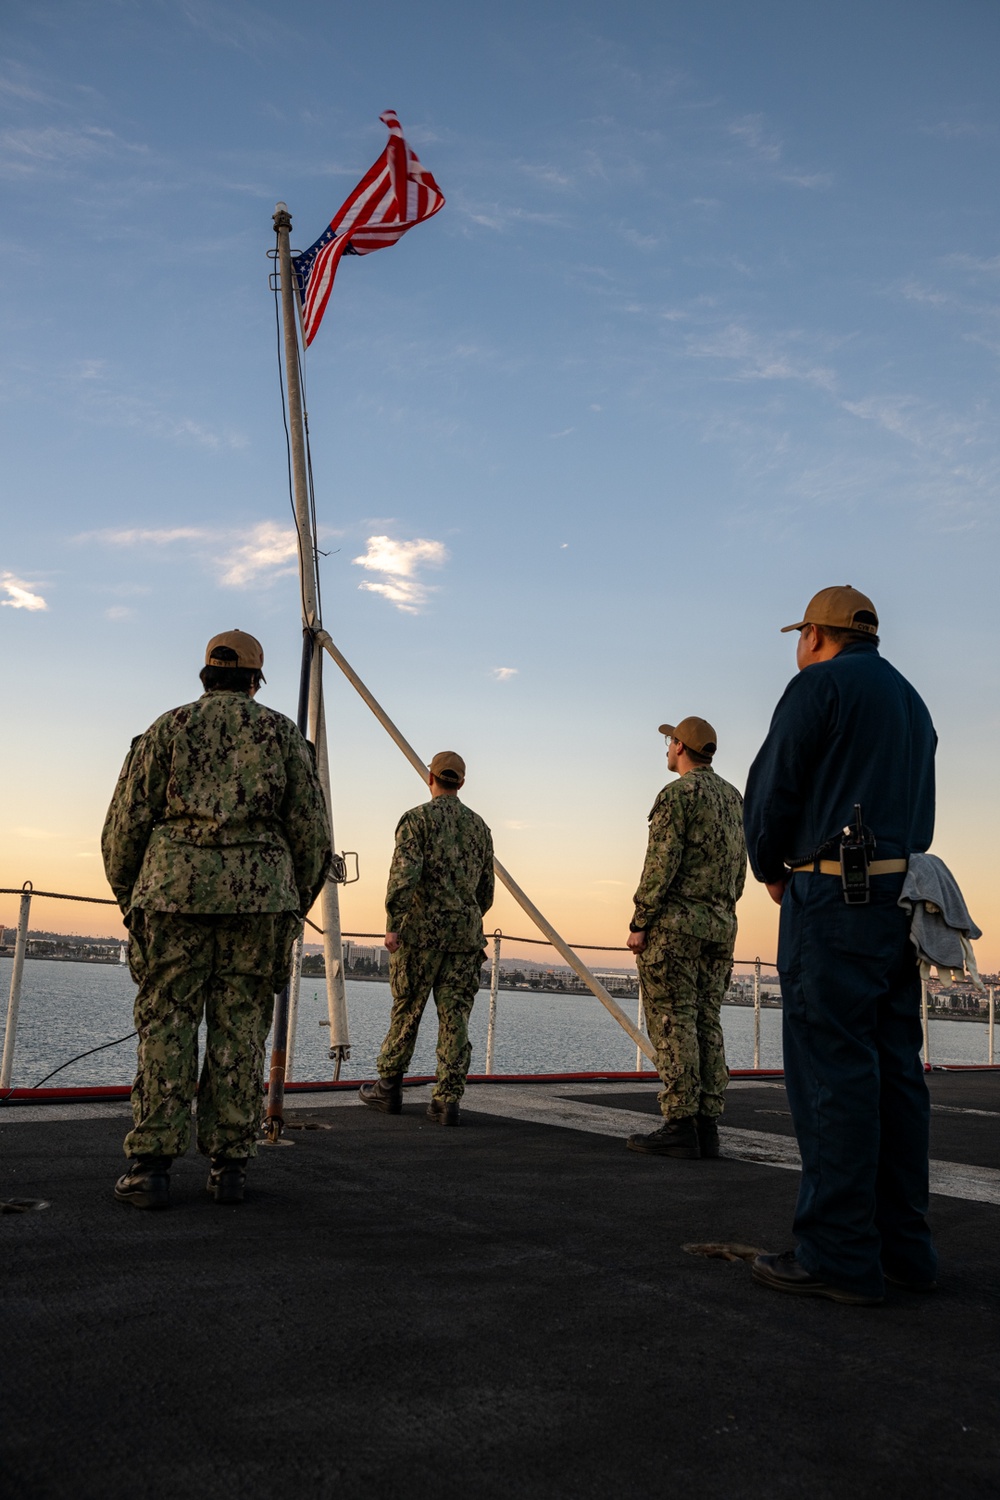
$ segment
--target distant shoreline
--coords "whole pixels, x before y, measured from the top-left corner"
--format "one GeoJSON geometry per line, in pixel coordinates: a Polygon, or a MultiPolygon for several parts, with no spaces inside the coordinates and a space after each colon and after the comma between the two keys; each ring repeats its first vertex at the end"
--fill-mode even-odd
{"type": "MultiPolygon", "coordinates": [[[[41,961],[67,963],[79,963],[91,966],[99,965],[125,968],[118,957],[111,958],[89,957],[70,955],[44,954],[37,954],[25,953],[25,961],[41,961]]],[[[0,957],[13,958],[13,949],[8,949],[0,952],[0,957]]]]}
{"type": "MultiPolygon", "coordinates": [[[[497,993],[525,995],[550,995],[566,999],[595,998],[589,989],[572,990],[560,988],[534,987],[526,985],[506,985],[500,982],[497,993]]],[[[937,1011],[932,1005],[929,1010],[929,1018],[974,1023],[988,1024],[988,1012],[937,1011]]],[[[354,974],[345,970],[345,980],[389,984],[388,974],[354,974]]],[[[761,1009],[781,1011],[781,998],[772,995],[761,995],[761,1009]]],[[[753,999],[727,999],[722,1003],[729,1008],[753,1009],[753,999]]],[[[303,986],[310,981],[325,982],[325,975],[302,974],[303,986]]],[[[637,994],[625,995],[618,993],[612,997],[619,1001],[638,1000],[637,994]]],[[[489,993],[489,987],[487,983],[481,986],[477,994],[489,993]]]]}
{"type": "MultiPolygon", "coordinates": [[[[514,985],[499,983],[497,993],[527,995],[550,995],[569,999],[594,998],[588,989],[573,990],[561,988],[534,987],[527,985],[514,985]]],[[[117,958],[86,957],[49,954],[25,954],[25,960],[66,963],[80,963],[88,966],[127,967],[117,958]]],[[[940,1011],[931,1005],[928,1018],[980,1024],[988,1024],[988,1012],[940,1011]]],[[[389,984],[388,974],[357,974],[346,972],[344,978],[355,982],[389,984]]],[[[753,1009],[753,998],[742,1000],[728,999],[723,1002],[728,1008],[753,1009]]],[[[761,996],[761,1009],[781,1010],[781,1001],[778,997],[761,996]]],[[[325,981],[325,975],[302,974],[302,983],[325,981]]],[[[637,994],[618,994],[613,997],[619,1001],[637,1000],[637,994]]],[[[0,957],[13,958],[13,950],[0,951],[0,957]]],[[[482,985],[478,993],[488,993],[489,985],[482,985]]]]}

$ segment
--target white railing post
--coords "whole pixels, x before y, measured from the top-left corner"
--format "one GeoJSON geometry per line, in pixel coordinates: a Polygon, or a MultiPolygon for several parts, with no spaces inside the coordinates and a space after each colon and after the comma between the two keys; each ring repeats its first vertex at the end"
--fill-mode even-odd
{"type": "Polygon", "coordinates": [[[754,981],[753,986],[754,1008],[754,1029],[753,1066],[754,1070],[758,1070],[760,1066],[761,995],[761,960],[757,955],[754,965],[754,981]]]}
{"type": "Polygon", "coordinates": [[[304,934],[296,940],[293,949],[292,962],[289,983],[288,1035],[287,1040],[285,1076],[287,1082],[293,1081],[293,1072],[302,965],[304,934]]]}
{"type": "Polygon", "coordinates": [[[32,890],[32,882],[25,882],[22,890],[11,977],[2,1063],[0,1063],[0,1089],[10,1088],[15,1049],[17,1028],[32,890]]]}
{"type": "Polygon", "coordinates": [[[499,928],[493,933],[493,954],[491,964],[489,1013],[485,1068],[486,1074],[492,1074],[494,1065],[495,1034],[497,1010],[497,1000],[502,934],[499,928]]]}
{"type": "MultiPolygon", "coordinates": [[[[638,983],[637,1015],[636,1020],[637,1029],[641,1030],[644,1026],[645,1018],[641,979],[638,983]]],[[[644,1053],[637,1044],[636,1051],[636,1073],[644,1072],[643,1063],[644,1053]]]]}
{"type": "Polygon", "coordinates": [[[990,1066],[994,1066],[994,1041],[995,1019],[995,994],[993,986],[988,989],[988,1062],[990,1066]]]}
{"type": "Polygon", "coordinates": [[[930,1065],[929,1033],[928,1000],[927,980],[922,978],[921,983],[921,1008],[923,1039],[923,1059],[925,1068],[930,1065]]]}

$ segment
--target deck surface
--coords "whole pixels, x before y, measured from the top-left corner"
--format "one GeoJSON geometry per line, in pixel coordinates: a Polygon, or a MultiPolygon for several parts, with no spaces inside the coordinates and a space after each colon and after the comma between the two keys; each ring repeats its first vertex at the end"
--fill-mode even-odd
{"type": "Polygon", "coordinates": [[[471,1086],[460,1130],[441,1130],[423,1117],[427,1089],[408,1090],[402,1117],[375,1115],[344,1095],[296,1096],[289,1107],[290,1145],[264,1149],[251,1167],[246,1204],[222,1210],[204,1192],[205,1165],[193,1155],[175,1165],[172,1210],[143,1214],[112,1200],[127,1109],[117,1102],[68,1111],[35,1106],[0,1109],[0,1198],[48,1198],[48,1210],[0,1218],[3,1261],[0,1486],[17,1500],[209,1497],[213,1500],[433,1497],[737,1497],[986,1496],[1000,1494],[1000,1269],[1000,1074],[934,1073],[932,1219],[941,1255],[941,1290],[928,1298],[892,1292],[881,1309],[858,1309],[773,1294],[752,1284],[748,1265],[685,1253],[688,1242],[737,1242],[770,1250],[786,1249],[798,1180],[790,1119],[781,1083],[733,1082],[726,1107],[725,1161],[692,1164],[638,1156],[622,1146],[636,1116],[655,1127],[655,1088],[641,1083],[471,1086]]]}

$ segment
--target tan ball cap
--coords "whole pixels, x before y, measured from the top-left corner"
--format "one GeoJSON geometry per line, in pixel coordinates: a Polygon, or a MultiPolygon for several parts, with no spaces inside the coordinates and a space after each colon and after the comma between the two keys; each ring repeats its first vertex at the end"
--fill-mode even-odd
{"type": "Polygon", "coordinates": [[[430,764],[430,773],[444,785],[455,785],[464,780],[466,772],[466,766],[464,760],[454,751],[443,751],[436,754],[430,764]]]}
{"type": "Polygon", "coordinates": [[[235,629],[214,636],[209,642],[206,648],[205,664],[215,667],[249,668],[259,670],[263,668],[264,656],[260,643],[250,634],[235,629]]]}
{"type": "Polygon", "coordinates": [[[676,726],[665,724],[659,726],[659,733],[678,740],[686,747],[698,754],[708,757],[713,756],[717,749],[717,737],[716,732],[709,722],[697,716],[690,716],[685,718],[676,726]]]}
{"type": "Polygon", "coordinates": [[[809,602],[803,620],[782,628],[782,633],[798,630],[809,624],[852,630],[871,635],[878,635],[878,618],[873,601],[849,585],[829,587],[818,592],[809,602]]]}

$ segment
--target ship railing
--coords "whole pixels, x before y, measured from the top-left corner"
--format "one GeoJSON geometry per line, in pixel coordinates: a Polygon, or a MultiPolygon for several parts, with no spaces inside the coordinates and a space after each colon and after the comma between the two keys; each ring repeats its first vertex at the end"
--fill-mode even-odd
{"type": "MultiPolygon", "coordinates": [[[[13,1069],[31,906],[33,900],[55,900],[117,907],[114,899],[37,890],[29,880],[18,888],[0,888],[0,894],[20,897],[9,992],[3,1052],[0,1062],[0,1090],[9,1091],[13,1069]]],[[[498,927],[489,936],[489,1012],[484,1073],[494,1074],[501,979],[502,944],[548,948],[552,945],[545,939],[508,934],[498,927]]],[[[734,958],[734,967],[752,970],[753,1041],[753,1071],[761,1071],[761,1011],[764,1000],[762,970],[776,970],[775,962],[756,956],[752,959],[734,958]]],[[[995,988],[988,987],[987,1031],[987,1066],[995,1067],[995,988]]],[[[926,980],[922,984],[923,1055],[925,1067],[931,1067],[929,1020],[931,1014],[926,980]]],[[[573,950],[612,954],[631,953],[626,947],[586,943],[571,943],[573,950]]],[[[290,1019],[287,1077],[291,1081],[294,1056],[294,1014],[290,1019]]],[[[384,933],[344,932],[343,937],[352,940],[364,939],[382,943],[384,933]]],[[[637,1030],[645,1032],[641,983],[637,985],[637,1030]]],[[[644,1051],[636,1046],[636,1074],[644,1072],[644,1051]]],[[[306,924],[320,935],[322,930],[309,920],[306,924]]]]}
{"type": "MultiPolygon", "coordinates": [[[[501,983],[501,950],[503,942],[552,949],[547,939],[510,934],[497,927],[487,938],[487,950],[490,954],[489,1011],[484,1072],[491,1075],[494,1071],[499,991],[509,988],[501,983]]],[[[753,1070],[759,1072],[761,1049],[761,1009],[764,993],[762,986],[762,969],[776,969],[776,963],[756,956],[753,960],[733,958],[734,968],[752,968],[754,1021],[753,1070]]],[[[631,954],[631,950],[620,945],[571,942],[569,946],[575,951],[606,954],[631,954]]],[[[637,977],[636,993],[637,1005],[636,1028],[647,1036],[641,983],[637,977]]],[[[362,938],[382,943],[383,933],[344,933],[345,937],[353,939],[362,938]]],[[[648,1071],[642,1049],[636,1046],[636,1073],[648,1071]]],[[[565,990],[566,995],[583,997],[589,993],[584,987],[565,990]]],[[[627,998],[619,991],[613,991],[619,999],[627,998]]],[[[527,984],[528,989],[542,988],[527,984]]],[[[609,975],[598,975],[607,980],[609,975]]]]}
{"type": "MultiPolygon", "coordinates": [[[[35,890],[31,881],[26,881],[21,888],[0,888],[0,895],[15,895],[20,897],[2,1060],[0,1064],[0,1092],[10,1089],[15,1051],[31,904],[33,899],[57,900],[111,906],[118,906],[114,899],[35,890]]],[[[496,927],[488,939],[491,950],[488,1029],[484,1072],[489,1075],[494,1074],[498,1015],[498,999],[501,986],[501,952],[503,943],[552,948],[546,939],[508,934],[496,927]]],[[[758,956],[753,961],[735,959],[736,966],[753,968],[753,1070],[760,1070],[761,1040],[762,969],[776,967],[773,963],[758,956]]],[[[297,1001],[297,992],[293,997],[289,1021],[286,1079],[293,1080],[297,1001]]],[[[569,945],[575,950],[602,953],[631,953],[626,947],[586,943],[569,945]]],[[[345,939],[382,942],[385,933],[343,932],[345,939]]],[[[641,985],[637,985],[637,1029],[645,1035],[644,1010],[641,985]]],[[[642,1048],[636,1045],[636,1073],[643,1073],[645,1061],[642,1048]]],[[[322,930],[310,921],[306,924],[322,937],[322,930]]]]}

